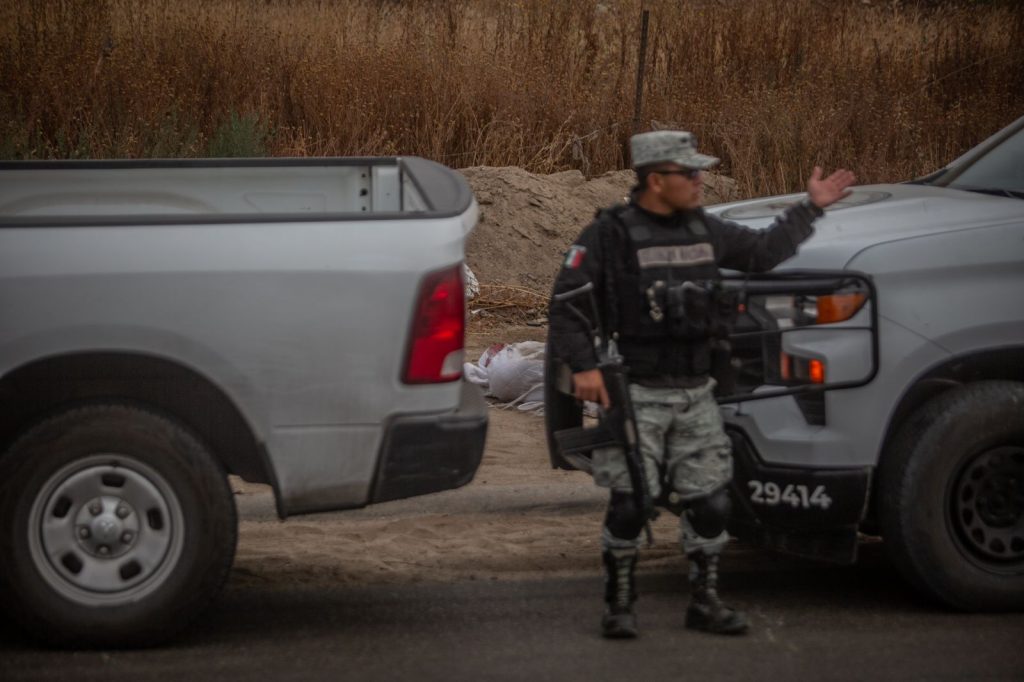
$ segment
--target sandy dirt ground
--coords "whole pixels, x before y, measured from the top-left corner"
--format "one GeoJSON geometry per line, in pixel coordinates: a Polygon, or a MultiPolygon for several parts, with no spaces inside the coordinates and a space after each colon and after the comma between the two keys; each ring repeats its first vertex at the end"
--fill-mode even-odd
{"type": "MultiPolygon", "coordinates": [[[[549,465],[541,416],[492,406],[486,450],[475,479],[465,488],[348,511],[295,517],[281,523],[275,515],[269,487],[232,480],[240,515],[240,536],[232,582],[351,583],[399,583],[468,580],[513,580],[600,573],[598,549],[606,495],[585,473],[554,470],[549,465]]],[[[643,551],[640,571],[678,569],[682,576],[685,562],[678,553],[676,518],[664,514],[654,524],[655,545],[643,551]]],[[[470,332],[467,342],[467,359],[475,359],[490,343],[543,339],[543,327],[511,326],[470,332]]]]}

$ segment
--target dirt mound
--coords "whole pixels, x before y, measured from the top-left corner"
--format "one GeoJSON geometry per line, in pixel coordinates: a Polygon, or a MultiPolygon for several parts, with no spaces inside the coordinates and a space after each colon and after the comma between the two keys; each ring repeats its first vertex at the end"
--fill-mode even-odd
{"type": "MultiPolygon", "coordinates": [[[[579,171],[566,171],[549,175],[537,175],[515,167],[472,167],[461,170],[473,190],[481,209],[479,224],[468,240],[466,261],[482,284],[524,287],[547,295],[566,249],[593,217],[596,210],[623,200],[635,181],[634,173],[630,170],[610,172],[587,181],[579,171]]],[[[705,174],[705,199],[708,204],[731,200],[735,197],[735,182],[724,176],[705,174]]]]}

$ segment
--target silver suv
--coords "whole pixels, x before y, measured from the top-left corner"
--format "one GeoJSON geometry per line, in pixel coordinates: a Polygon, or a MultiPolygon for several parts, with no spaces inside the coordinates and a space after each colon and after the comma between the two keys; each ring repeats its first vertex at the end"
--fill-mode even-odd
{"type": "MultiPolygon", "coordinates": [[[[1024,608],[1024,121],[1023,117],[939,171],[910,183],[861,186],[817,223],[816,234],[773,275],[737,280],[748,296],[734,340],[738,385],[721,403],[737,454],[734,492],[739,506],[734,532],[765,546],[808,556],[850,562],[856,558],[858,531],[882,536],[895,564],[915,586],[952,607],[970,610],[1015,610],[1024,608]]],[[[714,206],[709,212],[754,227],[766,226],[779,211],[803,197],[794,195],[714,206]]]]}
{"type": "MultiPolygon", "coordinates": [[[[1023,117],[943,169],[914,182],[858,187],[817,222],[815,234],[780,269],[761,275],[732,274],[724,282],[738,297],[731,366],[717,372],[719,397],[735,456],[733,533],[759,545],[799,555],[845,563],[855,562],[860,532],[883,536],[895,564],[922,591],[953,607],[969,610],[1014,610],[1024,608],[1024,121],[1023,117]]],[[[583,420],[554,360],[548,368],[546,428],[553,467],[586,469],[585,443],[561,438],[583,420]]],[[[801,194],[713,206],[707,211],[756,229],[767,227],[781,211],[804,198],[801,194]]]]}

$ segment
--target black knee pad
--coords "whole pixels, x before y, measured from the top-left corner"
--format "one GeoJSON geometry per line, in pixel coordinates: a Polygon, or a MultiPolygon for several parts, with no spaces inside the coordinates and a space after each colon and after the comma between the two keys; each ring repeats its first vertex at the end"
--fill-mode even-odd
{"type": "Polygon", "coordinates": [[[627,493],[612,491],[605,520],[605,526],[613,536],[620,539],[629,540],[636,538],[643,529],[644,523],[641,512],[636,504],[632,493],[627,493]]]}
{"type": "Polygon", "coordinates": [[[724,531],[731,512],[732,503],[727,488],[722,488],[709,496],[693,501],[690,506],[687,515],[691,525],[698,535],[705,538],[715,538],[724,531]]]}

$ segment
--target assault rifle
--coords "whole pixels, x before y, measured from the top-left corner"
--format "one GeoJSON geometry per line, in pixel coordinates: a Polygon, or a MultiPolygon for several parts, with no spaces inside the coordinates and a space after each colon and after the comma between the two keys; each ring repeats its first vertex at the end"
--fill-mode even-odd
{"type": "Polygon", "coordinates": [[[598,358],[598,363],[609,398],[610,408],[601,409],[598,427],[575,427],[555,431],[554,436],[562,453],[568,455],[589,453],[596,448],[617,445],[624,450],[635,505],[642,515],[649,545],[651,541],[649,521],[658,515],[650,491],[639,446],[635,414],[628,387],[628,370],[613,341],[602,334],[599,313],[593,291],[593,284],[589,282],[583,286],[554,296],[554,300],[566,304],[567,309],[584,323],[592,339],[598,358]],[[589,319],[571,301],[586,294],[592,315],[589,319]]]}

